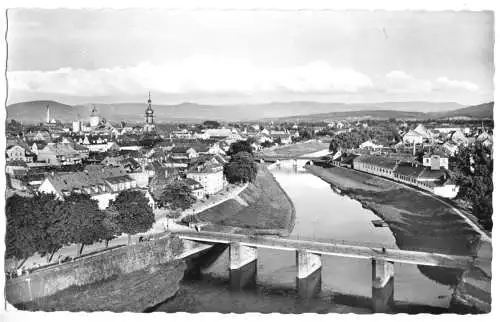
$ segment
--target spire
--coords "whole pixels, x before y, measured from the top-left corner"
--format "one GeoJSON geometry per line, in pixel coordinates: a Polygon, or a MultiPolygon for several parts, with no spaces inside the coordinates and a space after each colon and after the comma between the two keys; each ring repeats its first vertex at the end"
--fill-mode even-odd
{"type": "Polygon", "coordinates": [[[47,104],[46,107],[46,123],[49,123],[50,121],[50,111],[49,104],[47,104]]]}
{"type": "Polygon", "coordinates": [[[151,104],[151,98],[150,91],[148,91],[148,104],[151,104]]]}

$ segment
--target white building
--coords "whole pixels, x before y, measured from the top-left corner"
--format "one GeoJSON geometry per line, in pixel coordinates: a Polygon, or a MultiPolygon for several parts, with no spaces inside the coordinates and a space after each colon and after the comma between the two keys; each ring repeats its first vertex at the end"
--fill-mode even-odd
{"type": "Polygon", "coordinates": [[[225,182],[223,172],[223,166],[216,162],[211,161],[201,166],[190,169],[187,173],[187,177],[197,181],[203,186],[204,193],[208,195],[214,194],[218,192],[224,188],[225,182]]]}

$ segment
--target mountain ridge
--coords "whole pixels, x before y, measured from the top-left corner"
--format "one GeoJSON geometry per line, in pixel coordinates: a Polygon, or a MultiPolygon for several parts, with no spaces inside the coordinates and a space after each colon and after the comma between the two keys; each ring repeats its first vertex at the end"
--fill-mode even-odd
{"type": "MultiPolygon", "coordinates": [[[[417,101],[395,102],[359,103],[329,103],[301,101],[294,101],[290,102],[276,102],[257,104],[208,105],[191,102],[185,102],[173,105],[159,104],[152,104],[157,122],[195,122],[210,119],[226,121],[281,120],[289,118],[314,119],[321,117],[375,117],[390,118],[389,114],[397,118],[429,118],[433,117],[442,118],[448,115],[455,117],[477,117],[487,118],[493,115],[493,102],[486,103],[473,106],[466,106],[451,102],[427,102],[417,101]]],[[[44,122],[46,113],[46,105],[49,104],[51,117],[64,122],[70,122],[77,119],[87,120],[94,105],[97,109],[100,116],[110,121],[142,122],[146,103],[125,102],[105,104],[89,104],[69,105],[54,101],[43,100],[16,103],[7,106],[7,120],[14,119],[26,122],[44,122]]]]}

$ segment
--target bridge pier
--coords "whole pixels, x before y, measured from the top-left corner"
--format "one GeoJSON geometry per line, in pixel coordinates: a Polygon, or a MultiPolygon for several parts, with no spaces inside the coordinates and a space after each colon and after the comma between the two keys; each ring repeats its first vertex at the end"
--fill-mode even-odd
{"type": "Polygon", "coordinates": [[[321,269],[322,265],[321,260],[321,255],[301,250],[296,251],[296,261],[297,269],[296,286],[299,297],[305,299],[309,299],[313,297],[320,292],[321,288],[321,269]]]}
{"type": "Polygon", "coordinates": [[[394,301],[394,263],[390,261],[376,259],[372,259],[372,308],[374,313],[386,313],[391,311],[394,301]]]}
{"type": "Polygon", "coordinates": [[[257,248],[255,247],[245,246],[239,243],[233,242],[230,245],[230,286],[231,290],[240,290],[246,287],[252,287],[256,285],[257,269],[257,248]]]}

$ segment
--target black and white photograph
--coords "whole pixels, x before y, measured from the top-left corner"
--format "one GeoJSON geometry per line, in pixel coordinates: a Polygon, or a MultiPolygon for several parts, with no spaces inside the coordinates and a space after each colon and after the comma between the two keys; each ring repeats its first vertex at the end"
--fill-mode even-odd
{"type": "Polygon", "coordinates": [[[494,96],[495,10],[411,10],[273,9],[129,7],[59,7],[4,7],[5,54],[4,189],[3,242],[4,312],[34,312],[49,320],[54,312],[156,313],[134,316],[142,319],[168,313],[287,313],[289,317],[304,313],[492,315],[494,96]]]}

